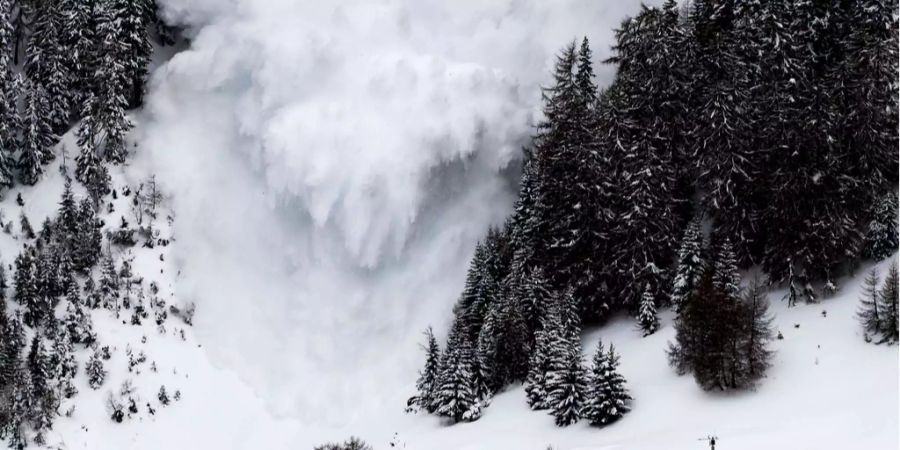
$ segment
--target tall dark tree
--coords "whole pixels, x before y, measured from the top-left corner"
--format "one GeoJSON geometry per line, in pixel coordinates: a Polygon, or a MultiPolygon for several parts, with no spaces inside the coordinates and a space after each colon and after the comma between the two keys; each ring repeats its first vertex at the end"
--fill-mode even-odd
{"type": "Polygon", "coordinates": [[[743,298],[743,309],[745,317],[745,335],[746,342],[744,343],[747,372],[745,376],[749,385],[760,378],[770,366],[773,353],[768,347],[773,337],[772,324],[773,320],[769,313],[769,305],[763,283],[755,279],[750,285],[743,298]]]}
{"type": "Polygon", "coordinates": [[[582,46],[583,56],[580,60],[574,42],[567,46],[559,56],[555,65],[553,86],[544,90],[544,121],[539,125],[533,154],[537,189],[529,240],[533,244],[536,263],[543,267],[555,290],[573,286],[577,298],[582,300],[580,307],[595,316],[605,313],[600,272],[602,251],[600,245],[605,228],[598,226],[598,215],[602,215],[605,206],[598,203],[599,176],[595,138],[590,127],[590,119],[593,115],[591,101],[597,90],[591,79],[592,71],[588,45],[586,40],[582,46]]]}
{"type": "Polygon", "coordinates": [[[656,332],[659,328],[659,321],[657,314],[654,298],[652,292],[647,288],[643,294],[639,308],[638,317],[638,323],[642,331],[644,337],[648,336],[656,332]]]}
{"type": "Polygon", "coordinates": [[[618,371],[619,358],[611,344],[607,353],[602,343],[598,341],[598,346],[593,359],[593,365],[590,371],[585,406],[583,410],[583,415],[593,426],[603,426],[614,422],[630,411],[630,403],[632,399],[625,386],[625,379],[618,371]]]}
{"type": "Polygon", "coordinates": [[[440,373],[440,349],[431,328],[430,327],[425,330],[426,343],[423,349],[425,350],[426,358],[425,364],[416,383],[417,394],[409,399],[408,406],[416,406],[431,413],[435,412],[434,397],[440,373]]]}
{"type": "Polygon", "coordinates": [[[867,227],[863,248],[863,256],[878,261],[886,258],[893,254],[898,248],[898,223],[897,219],[898,209],[897,192],[891,190],[876,200],[872,213],[872,218],[867,227]]]}
{"type": "Polygon", "coordinates": [[[474,350],[472,344],[467,341],[466,332],[455,325],[450,334],[441,362],[441,370],[437,387],[434,394],[434,405],[435,413],[441,416],[447,417],[454,422],[477,420],[481,414],[481,404],[474,381],[474,350]]]}
{"type": "Polygon", "coordinates": [[[683,235],[678,255],[678,259],[670,301],[672,305],[678,308],[697,285],[703,273],[705,264],[703,256],[703,238],[700,220],[699,216],[690,222],[683,235]]]}
{"type": "Polygon", "coordinates": [[[26,184],[34,185],[43,172],[43,165],[53,159],[52,146],[56,143],[58,138],[54,135],[52,126],[49,120],[50,112],[46,92],[42,87],[30,82],[27,87],[24,112],[22,118],[22,128],[21,153],[18,160],[18,167],[21,181],[26,184]]]}
{"type": "Polygon", "coordinates": [[[64,8],[65,3],[60,1],[35,2],[32,29],[27,46],[25,68],[28,77],[45,90],[47,105],[47,121],[54,132],[64,132],[69,123],[71,93],[69,91],[71,85],[68,48],[64,40],[68,17],[64,8]]]}
{"type": "Polygon", "coordinates": [[[883,313],[879,307],[883,303],[880,298],[879,286],[880,280],[878,273],[877,268],[872,268],[867,275],[864,281],[862,295],[860,299],[860,306],[857,315],[863,327],[867,339],[875,339],[883,328],[883,313]]]}
{"type": "Polygon", "coordinates": [[[900,300],[900,276],[898,276],[898,267],[896,261],[891,264],[883,286],[880,291],[879,295],[881,315],[881,329],[882,339],[884,342],[897,343],[900,326],[900,318],[898,318],[898,300],[900,300]]]}

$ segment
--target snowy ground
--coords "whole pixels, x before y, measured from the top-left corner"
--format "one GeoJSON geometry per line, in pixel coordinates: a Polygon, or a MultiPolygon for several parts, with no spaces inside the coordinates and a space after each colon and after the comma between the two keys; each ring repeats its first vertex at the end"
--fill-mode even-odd
{"type": "MultiPolygon", "coordinates": [[[[514,191],[510,178],[519,146],[527,139],[555,51],[578,33],[590,33],[597,61],[606,55],[611,31],[623,15],[637,11],[638,1],[607,3],[585,0],[488,2],[472,0],[448,3],[437,0],[372,2],[164,0],[165,10],[190,28],[192,45],[156,71],[134,138],[140,145],[128,166],[113,173],[115,185],[134,184],[157,172],[162,188],[172,194],[173,226],[162,223],[161,232],[174,238],[171,246],[134,250],[135,272],[159,283],[163,298],[198,303],[195,328],[183,327],[172,317],[164,335],[152,323],[138,328],[118,323],[105,311],[93,312],[100,339],[116,348],[105,388],[92,392],[79,377],[78,407],[72,417],[60,417],[50,439],[62,448],[100,450],[215,449],[296,450],[358,434],[379,450],[395,447],[420,450],[558,450],[706,449],[700,438],[714,433],[720,438],[718,450],[898,448],[898,348],[864,343],[855,317],[862,274],[843,281],[837,297],[787,310],[778,291],[770,297],[783,340],[775,341],[775,364],[757,392],[728,395],[701,392],[690,377],[678,377],[666,364],[664,349],[673,332],[668,315],[659,333],[643,340],[627,317],[586,334],[584,349],[590,355],[599,337],[616,345],[635,401],[634,411],[612,427],[597,430],[582,424],[560,430],[545,413],[528,410],[520,386],[498,395],[479,422],[447,426],[434,417],[402,413],[422,358],[417,345],[426,324],[445,331],[475,241],[508,214],[514,191]],[[126,378],[125,349],[129,345],[156,361],[160,371],[134,378],[142,399],[158,409],[121,424],[111,423],[104,398],[126,378]],[[182,392],[182,400],[162,409],[154,399],[160,384],[182,392]]],[[[63,182],[54,168],[35,188],[15,188],[0,204],[4,220],[18,230],[16,194],[20,189],[33,227],[56,209],[63,182]]],[[[0,234],[3,264],[10,264],[21,246],[15,236],[0,234]]],[[[129,200],[120,197],[106,222],[115,227],[129,200]]],[[[611,69],[603,66],[599,81],[609,80],[611,69]]],[[[70,158],[77,148],[67,136],[70,158]]]]}

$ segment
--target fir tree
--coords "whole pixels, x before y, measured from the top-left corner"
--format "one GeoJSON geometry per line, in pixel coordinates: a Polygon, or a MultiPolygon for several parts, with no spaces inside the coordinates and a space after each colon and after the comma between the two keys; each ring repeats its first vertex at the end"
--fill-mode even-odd
{"type": "Polygon", "coordinates": [[[678,263],[675,274],[673,289],[670,298],[670,303],[678,309],[683,302],[697,285],[702,275],[704,267],[703,252],[703,240],[700,217],[699,216],[690,222],[683,236],[678,254],[678,263]]]}
{"type": "Polygon", "coordinates": [[[611,344],[607,353],[602,343],[598,341],[598,347],[594,357],[589,378],[585,405],[582,416],[595,426],[607,425],[617,420],[630,411],[630,403],[632,399],[625,387],[625,378],[618,373],[619,360],[611,344]]]}
{"type": "Polygon", "coordinates": [[[715,288],[732,298],[736,298],[741,288],[741,279],[736,259],[730,241],[726,238],[720,244],[714,262],[713,283],[715,288]]]}
{"type": "MultiPolygon", "coordinates": [[[[4,87],[0,89],[0,188],[10,188],[14,182],[12,172],[15,162],[12,157],[19,147],[17,136],[21,127],[21,121],[16,106],[18,100],[16,96],[17,89],[12,88],[16,83],[17,77],[4,62],[0,61],[0,86],[4,87]]],[[[3,9],[10,5],[0,3],[0,27],[2,27],[3,9]]],[[[0,45],[3,45],[3,30],[0,28],[0,45]]],[[[0,47],[0,60],[4,58],[4,50],[0,47]]]]}
{"type": "MultiPolygon", "coordinates": [[[[546,403],[555,419],[558,426],[566,426],[576,422],[579,418],[579,412],[584,399],[584,374],[580,343],[580,329],[577,324],[567,324],[564,317],[555,318],[551,315],[552,322],[548,322],[548,327],[546,331],[548,338],[548,344],[545,380],[545,388],[547,395],[546,403]]],[[[563,311],[574,308],[570,302],[565,301],[567,296],[563,296],[558,303],[558,308],[563,311]]]]}
{"type": "Polygon", "coordinates": [[[110,192],[110,178],[106,168],[103,164],[99,155],[102,139],[102,126],[100,114],[100,103],[96,96],[88,94],[84,102],[84,117],[77,131],[78,143],[81,151],[76,159],[76,167],[75,178],[85,185],[95,202],[110,192]]]}
{"type": "Polygon", "coordinates": [[[15,299],[24,309],[24,323],[29,326],[33,327],[41,323],[48,314],[49,309],[41,297],[37,293],[35,262],[30,248],[26,247],[15,260],[16,272],[14,277],[15,289],[15,299]]]}
{"type": "Polygon", "coordinates": [[[95,390],[99,389],[102,385],[105,379],[107,373],[103,366],[103,362],[99,351],[95,351],[92,355],[85,367],[85,372],[88,378],[88,383],[91,388],[95,390]]]}
{"type": "Polygon", "coordinates": [[[481,413],[481,406],[477,392],[477,387],[473,384],[474,374],[474,352],[470,343],[466,341],[465,331],[454,325],[447,343],[441,362],[441,371],[437,388],[434,394],[434,405],[435,413],[441,416],[447,417],[454,422],[478,420],[481,413]]]}
{"type": "Polygon", "coordinates": [[[863,249],[863,256],[878,261],[885,259],[894,253],[898,248],[897,195],[896,191],[890,191],[877,200],[873,209],[872,218],[866,231],[863,249]]]}
{"type": "Polygon", "coordinates": [[[423,348],[426,354],[426,359],[424,367],[420,372],[419,377],[416,383],[417,394],[409,399],[408,404],[410,406],[415,405],[431,413],[434,413],[434,396],[440,372],[440,349],[432,331],[431,326],[425,330],[426,344],[423,348]]]}
{"type": "Polygon", "coordinates": [[[638,321],[644,337],[648,336],[656,332],[659,328],[659,320],[657,316],[656,308],[653,296],[654,295],[650,292],[649,287],[645,290],[640,305],[639,310],[638,321]]]}
{"type": "Polygon", "coordinates": [[[95,341],[93,330],[93,326],[90,315],[84,309],[84,304],[77,283],[73,282],[68,286],[67,297],[68,303],[65,315],[63,321],[64,325],[67,330],[72,342],[82,344],[89,344],[95,341]]]}
{"type": "Polygon", "coordinates": [[[883,304],[880,298],[880,293],[878,289],[880,280],[877,269],[873,268],[867,275],[864,281],[863,288],[863,295],[860,299],[861,306],[858,311],[857,315],[862,325],[867,338],[873,338],[879,334],[883,328],[882,319],[882,313],[879,309],[880,304],[883,304]]]}
{"type": "Polygon", "coordinates": [[[747,384],[751,384],[760,378],[771,365],[772,351],[767,348],[773,337],[772,318],[769,314],[769,305],[763,285],[759,280],[755,280],[750,285],[743,298],[744,308],[746,319],[745,353],[747,372],[745,376],[747,384]]]}
{"type": "Polygon", "coordinates": [[[64,8],[64,2],[56,1],[36,2],[32,32],[29,38],[25,68],[27,75],[46,91],[48,114],[46,118],[54,132],[63,132],[68,126],[70,110],[70,69],[67,64],[67,47],[63,41],[67,19],[64,8]]]}
{"type": "Polygon", "coordinates": [[[22,150],[17,163],[21,181],[26,184],[32,185],[36,183],[43,171],[43,165],[53,159],[52,146],[57,142],[57,138],[54,134],[49,118],[49,106],[44,89],[33,83],[29,83],[26,90],[25,109],[22,118],[22,150]]]}
{"type": "Polygon", "coordinates": [[[20,226],[21,232],[23,237],[28,240],[35,239],[36,236],[34,231],[30,224],[29,220],[23,211],[20,215],[20,226]]]}
{"type": "Polygon", "coordinates": [[[877,298],[881,303],[878,309],[880,310],[880,329],[883,342],[898,343],[898,327],[900,327],[900,323],[898,323],[898,297],[900,297],[900,280],[898,276],[898,268],[895,260],[891,265],[882,287],[877,298]]]}

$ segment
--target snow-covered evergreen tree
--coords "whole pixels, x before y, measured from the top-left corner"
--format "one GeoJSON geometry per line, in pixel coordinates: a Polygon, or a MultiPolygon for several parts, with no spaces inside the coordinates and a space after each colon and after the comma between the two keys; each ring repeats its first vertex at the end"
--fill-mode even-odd
{"type": "Polygon", "coordinates": [[[102,359],[99,351],[95,351],[90,358],[85,367],[85,373],[88,378],[88,383],[91,388],[95,390],[99,389],[102,385],[104,383],[107,373],[104,367],[102,359]]]}
{"type": "Polygon", "coordinates": [[[897,195],[896,191],[891,190],[877,199],[872,214],[872,218],[866,231],[863,249],[863,256],[878,261],[886,258],[893,254],[898,248],[898,224],[897,220],[898,208],[897,195]]]}
{"type": "Polygon", "coordinates": [[[659,320],[657,316],[656,306],[652,292],[650,291],[648,286],[643,295],[639,307],[638,322],[644,337],[648,336],[656,332],[659,328],[659,320]]]}
{"type": "Polygon", "coordinates": [[[773,320],[769,313],[769,306],[764,285],[758,280],[754,280],[750,285],[743,298],[743,311],[746,323],[744,327],[746,333],[744,342],[747,373],[745,375],[746,383],[751,384],[760,378],[771,365],[771,359],[774,353],[768,347],[773,337],[772,324],[773,320]]]}
{"type": "Polygon", "coordinates": [[[858,311],[857,316],[861,323],[868,339],[872,339],[876,338],[883,328],[882,319],[883,314],[879,309],[880,304],[883,304],[880,298],[879,285],[880,279],[877,268],[872,268],[867,275],[864,281],[862,295],[860,299],[860,307],[858,311]]]}
{"type": "Polygon", "coordinates": [[[895,260],[891,265],[878,296],[880,314],[880,330],[883,342],[898,343],[898,329],[900,329],[900,322],[898,322],[898,297],[900,297],[900,277],[898,277],[898,268],[895,260]]]}
{"type": "Polygon", "coordinates": [[[433,413],[435,409],[434,397],[440,373],[440,348],[430,326],[425,332],[426,343],[423,347],[426,355],[425,365],[419,374],[419,378],[416,382],[417,394],[409,399],[408,406],[415,406],[428,412],[433,413]]]}
{"type": "Polygon", "coordinates": [[[451,332],[440,364],[441,370],[437,387],[434,393],[434,405],[435,413],[441,416],[447,417],[454,422],[478,420],[481,414],[481,402],[474,381],[474,350],[471,345],[466,339],[465,331],[455,325],[451,332]]]}
{"type": "Polygon", "coordinates": [[[593,359],[593,365],[590,371],[585,404],[582,416],[595,426],[603,426],[614,422],[630,411],[630,403],[632,399],[625,386],[626,382],[623,376],[618,371],[619,360],[611,344],[608,353],[602,344],[602,342],[598,342],[598,346],[593,359]]]}
{"type": "Polygon", "coordinates": [[[729,239],[725,238],[718,246],[718,251],[714,259],[713,283],[715,288],[723,292],[731,298],[736,299],[741,288],[741,279],[736,257],[729,239]]]}
{"type": "Polygon", "coordinates": [[[21,181],[26,184],[34,185],[43,172],[43,165],[53,159],[52,146],[57,142],[57,138],[54,134],[52,126],[49,120],[50,114],[49,104],[47,100],[46,93],[43,88],[33,83],[29,83],[26,90],[25,107],[22,117],[22,127],[21,152],[17,164],[21,181]]]}
{"type": "Polygon", "coordinates": [[[703,239],[700,216],[696,216],[688,225],[683,235],[678,255],[678,260],[670,301],[673,306],[677,309],[697,285],[702,275],[705,263],[703,257],[703,239]]]}

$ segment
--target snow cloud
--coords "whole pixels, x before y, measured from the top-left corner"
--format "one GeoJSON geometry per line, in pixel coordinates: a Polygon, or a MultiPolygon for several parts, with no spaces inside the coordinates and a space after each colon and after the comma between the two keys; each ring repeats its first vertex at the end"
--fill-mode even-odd
{"type": "MultiPolygon", "coordinates": [[[[370,406],[401,410],[396,398],[409,389],[421,359],[417,346],[422,329],[430,323],[441,333],[462,285],[467,258],[490,224],[500,224],[511,208],[520,147],[527,142],[540,107],[539,85],[547,82],[554,54],[571,39],[588,34],[598,62],[607,56],[613,27],[639,7],[638,0],[610,2],[587,0],[340,0],[161,0],[165,14],[190,30],[191,44],[155,72],[139,129],[139,164],[150,166],[175,199],[177,254],[183,268],[177,287],[180,297],[198,302],[197,332],[214,361],[239,373],[270,405],[274,412],[308,421],[339,421],[370,406]]],[[[611,67],[599,67],[600,83],[610,80],[611,67]]]]}

